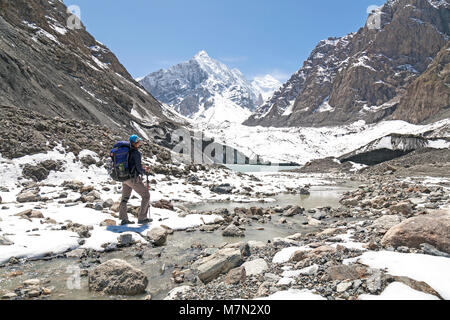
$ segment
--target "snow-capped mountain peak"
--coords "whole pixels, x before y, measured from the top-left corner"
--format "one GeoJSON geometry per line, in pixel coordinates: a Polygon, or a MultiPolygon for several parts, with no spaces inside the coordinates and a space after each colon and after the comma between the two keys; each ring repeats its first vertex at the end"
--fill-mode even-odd
{"type": "Polygon", "coordinates": [[[197,121],[219,123],[226,121],[242,123],[262,101],[261,94],[264,98],[268,93],[272,79],[265,78],[257,83],[261,85],[255,85],[247,80],[239,69],[230,69],[224,64],[210,57],[206,51],[202,50],[191,59],[171,67],[166,70],[160,70],[142,78],[139,82],[154,96],[160,101],[172,107],[181,114],[197,121]]]}

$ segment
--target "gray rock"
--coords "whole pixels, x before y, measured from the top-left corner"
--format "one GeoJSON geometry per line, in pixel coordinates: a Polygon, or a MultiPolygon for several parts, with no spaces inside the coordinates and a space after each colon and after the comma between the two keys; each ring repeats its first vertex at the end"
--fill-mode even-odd
{"type": "Polygon", "coordinates": [[[263,259],[256,259],[254,260],[245,262],[245,263],[241,266],[245,268],[247,276],[254,276],[262,274],[268,269],[268,265],[266,261],[263,259]]]}
{"type": "Polygon", "coordinates": [[[124,247],[132,245],[133,241],[132,234],[121,234],[118,239],[118,246],[120,247],[124,247]]]}
{"type": "Polygon", "coordinates": [[[377,229],[386,231],[402,222],[405,218],[401,216],[395,215],[386,215],[377,219],[373,222],[372,227],[377,229]]]}
{"type": "Polygon", "coordinates": [[[23,191],[17,196],[16,201],[20,203],[32,202],[36,202],[40,200],[39,191],[40,190],[36,189],[34,190],[27,190],[23,191]]]}
{"type": "Polygon", "coordinates": [[[220,194],[229,194],[233,191],[234,187],[233,187],[229,184],[220,184],[222,185],[214,186],[211,189],[212,193],[213,192],[220,194]]]}
{"type": "Polygon", "coordinates": [[[202,259],[198,260],[192,264],[192,269],[198,270],[198,276],[203,283],[207,283],[217,278],[221,274],[226,273],[230,270],[234,268],[238,267],[243,263],[241,253],[239,249],[231,248],[226,248],[221,250],[220,250],[212,255],[202,259]]]}
{"type": "Polygon", "coordinates": [[[381,272],[380,271],[376,271],[368,280],[367,278],[366,284],[367,288],[372,294],[376,293],[381,290],[382,282],[381,276],[381,272]]]}
{"type": "Polygon", "coordinates": [[[439,256],[443,257],[450,258],[450,254],[437,250],[436,248],[431,245],[426,243],[422,243],[420,246],[420,248],[425,252],[423,253],[435,256],[439,256]]]}
{"type": "Polygon", "coordinates": [[[338,284],[336,290],[339,293],[345,292],[346,291],[352,287],[352,282],[342,282],[338,284]]]}
{"type": "Polygon", "coordinates": [[[237,284],[245,281],[246,275],[246,270],[243,266],[236,268],[229,271],[226,277],[225,282],[225,283],[230,284],[237,284]]]}
{"type": "Polygon", "coordinates": [[[225,237],[243,237],[245,236],[243,231],[233,224],[232,224],[223,230],[223,231],[222,235],[225,237]]]}
{"type": "Polygon", "coordinates": [[[184,295],[189,292],[192,288],[191,286],[186,285],[184,286],[176,287],[169,292],[166,298],[163,299],[165,300],[171,300],[184,299],[184,295]]]}
{"type": "Polygon", "coordinates": [[[283,216],[288,217],[290,217],[301,214],[305,211],[304,210],[302,207],[298,206],[294,206],[292,207],[283,213],[283,216]]]}
{"type": "Polygon", "coordinates": [[[84,249],[76,249],[72,251],[66,253],[66,257],[69,258],[73,258],[80,259],[86,255],[86,250],[84,249]]]}
{"type": "Polygon", "coordinates": [[[147,232],[147,236],[150,240],[155,246],[162,246],[166,243],[167,237],[167,230],[161,227],[156,227],[147,232]]]}
{"type": "Polygon", "coordinates": [[[109,199],[105,201],[104,200],[103,205],[102,203],[103,208],[110,208],[114,205],[114,201],[111,199],[109,199]]]}
{"type": "Polygon", "coordinates": [[[142,271],[132,266],[123,260],[113,259],[101,264],[94,269],[89,271],[89,290],[99,292],[104,294],[119,295],[126,295],[130,296],[144,293],[148,284],[148,278],[142,271]]]}

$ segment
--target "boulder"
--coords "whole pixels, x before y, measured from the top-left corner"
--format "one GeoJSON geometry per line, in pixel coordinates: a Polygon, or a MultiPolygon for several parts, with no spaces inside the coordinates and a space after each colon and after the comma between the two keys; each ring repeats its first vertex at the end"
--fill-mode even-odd
{"type": "Polygon", "coordinates": [[[431,245],[437,249],[446,253],[450,253],[450,210],[441,210],[425,215],[414,217],[406,220],[390,229],[384,236],[381,241],[382,246],[391,246],[395,247],[404,246],[412,248],[420,248],[420,245],[424,243],[431,245]]]}
{"type": "Polygon", "coordinates": [[[88,280],[89,286],[89,290],[99,292],[103,294],[118,295],[126,295],[130,296],[144,293],[148,284],[148,278],[142,271],[132,266],[123,260],[114,259],[106,262],[89,271],[89,276],[88,280]]]}
{"type": "Polygon", "coordinates": [[[254,276],[262,274],[268,269],[268,265],[266,261],[263,259],[258,259],[246,262],[241,266],[245,268],[246,274],[248,276],[254,276]]]}
{"type": "Polygon", "coordinates": [[[152,228],[151,230],[147,232],[147,236],[150,240],[155,246],[162,246],[166,243],[167,237],[167,230],[161,227],[154,227],[156,228],[152,228]]]}
{"type": "Polygon", "coordinates": [[[203,283],[207,283],[217,278],[221,274],[227,273],[231,269],[238,267],[243,263],[241,253],[239,249],[231,248],[225,248],[209,256],[196,261],[193,263],[192,268],[198,270],[198,276],[203,283]]]}
{"type": "Polygon", "coordinates": [[[32,202],[36,202],[40,200],[39,190],[37,189],[33,189],[35,190],[25,190],[23,191],[17,196],[16,201],[20,203],[32,202]]]}
{"type": "Polygon", "coordinates": [[[238,228],[238,227],[233,224],[230,225],[224,229],[222,235],[225,237],[244,237],[244,232],[238,228]]]}

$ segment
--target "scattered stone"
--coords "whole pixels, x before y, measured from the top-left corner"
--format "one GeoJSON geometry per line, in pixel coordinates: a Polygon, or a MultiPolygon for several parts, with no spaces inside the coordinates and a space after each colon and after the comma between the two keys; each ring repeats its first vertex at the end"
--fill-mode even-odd
{"type": "Polygon", "coordinates": [[[218,251],[212,255],[201,259],[196,261],[192,264],[192,268],[198,270],[198,276],[203,283],[207,283],[215,279],[221,274],[226,273],[230,270],[239,266],[242,264],[242,258],[240,250],[233,248],[226,248],[218,251]]]}
{"type": "Polygon", "coordinates": [[[283,216],[288,217],[290,217],[301,214],[304,212],[304,208],[303,208],[299,206],[295,206],[293,207],[292,207],[283,213],[283,216]]]}
{"type": "Polygon", "coordinates": [[[99,292],[104,294],[119,295],[126,295],[131,296],[144,293],[148,284],[148,278],[142,271],[132,266],[123,260],[113,259],[101,264],[89,272],[89,290],[99,292]]]}
{"type": "Polygon", "coordinates": [[[116,226],[116,221],[111,219],[107,219],[105,220],[99,224],[101,225],[99,226],[116,226]]]}
{"type": "Polygon", "coordinates": [[[154,203],[152,203],[152,206],[156,208],[164,209],[172,211],[174,211],[174,209],[173,205],[170,201],[162,199],[154,203]]]}
{"type": "Polygon", "coordinates": [[[367,273],[367,268],[362,266],[354,265],[344,265],[343,264],[336,266],[332,266],[326,269],[327,276],[328,275],[331,279],[332,280],[355,280],[363,278],[367,273]]]}
{"type": "Polygon", "coordinates": [[[110,208],[114,205],[114,201],[111,199],[109,199],[107,200],[102,203],[102,207],[105,208],[110,208]]]}
{"type": "Polygon", "coordinates": [[[261,259],[257,259],[250,261],[245,262],[245,263],[241,266],[245,268],[246,274],[248,276],[256,276],[262,274],[268,269],[268,265],[266,261],[265,260],[260,258],[261,259]]]}
{"type": "Polygon", "coordinates": [[[405,219],[401,216],[395,215],[386,215],[377,219],[373,222],[372,227],[380,230],[385,232],[391,228],[399,224],[405,219]]]}
{"type": "Polygon", "coordinates": [[[147,232],[147,236],[150,240],[155,246],[162,246],[166,243],[167,237],[167,233],[166,229],[160,227],[156,227],[147,232]]]}
{"type": "Polygon", "coordinates": [[[353,284],[351,283],[353,282],[342,282],[338,284],[336,290],[338,293],[342,293],[346,291],[351,288],[353,284]]]}
{"type": "Polygon", "coordinates": [[[220,185],[211,187],[210,191],[220,194],[228,194],[232,193],[233,189],[235,188],[230,185],[231,184],[222,184],[220,185]]]}
{"type": "Polygon", "coordinates": [[[230,284],[237,284],[245,281],[246,275],[246,270],[243,266],[236,268],[229,271],[225,279],[225,283],[230,284]]]}
{"type": "Polygon", "coordinates": [[[126,234],[121,234],[118,238],[118,246],[121,247],[125,247],[129,246],[133,244],[133,239],[132,234],[128,234],[130,233],[126,234]]]}
{"type": "Polygon", "coordinates": [[[176,287],[169,292],[166,298],[163,299],[166,300],[175,300],[179,299],[184,300],[184,295],[189,292],[192,288],[191,286],[186,285],[184,286],[176,287]]]}
{"type": "Polygon", "coordinates": [[[399,213],[404,215],[406,216],[410,216],[412,213],[412,207],[411,203],[407,202],[400,202],[400,203],[393,205],[388,209],[392,212],[391,213],[395,214],[399,213]]]}
{"type": "Polygon", "coordinates": [[[13,293],[14,292],[10,292],[5,294],[2,296],[2,299],[6,300],[10,299],[14,299],[14,298],[18,297],[17,294],[13,293]]]}
{"type": "Polygon", "coordinates": [[[420,247],[424,252],[426,254],[443,257],[450,258],[450,254],[437,250],[436,248],[431,245],[426,243],[422,243],[420,246],[420,247]]]}
{"type": "Polygon", "coordinates": [[[70,251],[66,253],[66,257],[69,258],[74,258],[79,259],[83,258],[86,254],[86,250],[84,249],[76,249],[71,251],[70,251]]]}
{"type": "Polygon", "coordinates": [[[225,237],[244,237],[245,235],[243,231],[233,224],[232,224],[223,230],[223,231],[222,235],[225,237]]]}

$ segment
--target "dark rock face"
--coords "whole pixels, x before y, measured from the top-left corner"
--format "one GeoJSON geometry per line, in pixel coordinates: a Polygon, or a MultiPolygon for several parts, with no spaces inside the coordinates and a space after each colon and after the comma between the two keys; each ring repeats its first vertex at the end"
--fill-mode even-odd
{"type": "MultiPolygon", "coordinates": [[[[63,118],[84,120],[117,128],[124,126],[131,129],[131,121],[138,123],[145,122],[131,114],[132,109],[140,114],[146,114],[160,121],[167,121],[166,110],[132,78],[113,53],[106,46],[96,41],[81,25],[81,29],[70,30],[66,27],[69,15],[63,1],[50,1],[0,0],[0,105],[21,107],[50,116],[59,116],[63,118]]],[[[37,124],[36,131],[45,130],[45,126],[37,124]]]]}
{"type": "Polygon", "coordinates": [[[396,110],[393,115],[393,119],[401,119],[416,124],[424,121],[450,117],[450,41],[440,52],[424,73],[409,85],[396,110]]]}
{"type": "Polygon", "coordinates": [[[358,31],[341,38],[332,38],[321,41],[299,71],[264,105],[259,108],[244,124],[248,125],[279,126],[314,126],[337,125],[363,119],[369,122],[376,122],[393,114],[400,103],[400,109],[395,115],[396,119],[419,122],[438,114],[440,110],[449,108],[448,88],[445,84],[448,51],[441,51],[448,44],[450,32],[448,25],[450,18],[449,3],[444,1],[418,0],[389,0],[381,9],[381,29],[373,29],[366,26],[358,31]],[[426,94],[419,94],[416,90],[420,87],[426,94]],[[444,93],[434,94],[440,88],[444,93]],[[432,67],[426,69],[435,58],[432,67]],[[431,106],[427,107],[430,99],[431,106]]]}

